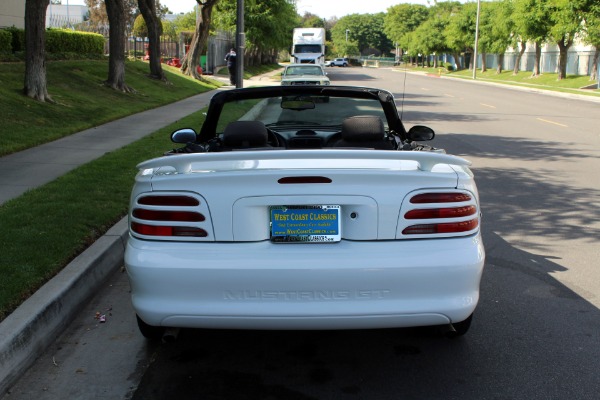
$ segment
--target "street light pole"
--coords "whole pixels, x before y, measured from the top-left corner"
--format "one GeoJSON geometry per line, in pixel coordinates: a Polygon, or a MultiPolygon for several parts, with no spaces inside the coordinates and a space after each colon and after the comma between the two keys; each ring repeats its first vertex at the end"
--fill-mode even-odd
{"type": "Polygon", "coordinates": [[[478,0],[477,3],[476,25],[475,40],[474,54],[473,65],[473,79],[476,79],[477,61],[477,54],[479,34],[479,30],[480,8],[480,0],[478,0]]]}
{"type": "Polygon", "coordinates": [[[345,31],[345,40],[347,44],[348,41],[348,34],[350,31],[351,30],[347,29],[345,31]]]}
{"type": "Polygon", "coordinates": [[[244,19],[244,0],[237,0],[237,5],[236,44],[237,49],[236,56],[236,88],[243,88],[244,55],[245,46],[244,19]]]}

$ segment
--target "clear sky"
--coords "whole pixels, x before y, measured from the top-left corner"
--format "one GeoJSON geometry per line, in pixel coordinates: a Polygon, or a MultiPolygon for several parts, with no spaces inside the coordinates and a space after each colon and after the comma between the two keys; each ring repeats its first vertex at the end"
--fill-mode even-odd
{"type": "MultiPolygon", "coordinates": [[[[296,0],[298,14],[302,15],[307,11],[320,17],[329,19],[334,16],[341,17],[350,14],[356,13],[360,14],[384,12],[391,6],[402,3],[410,3],[428,5],[428,0],[296,0]]],[[[175,14],[192,11],[196,3],[196,0],[160,0],[161,4],[166,6],[175,14]]],[[[85,0],[62,0],[63,4],[78,5],[83,5],[85,0]]]]}

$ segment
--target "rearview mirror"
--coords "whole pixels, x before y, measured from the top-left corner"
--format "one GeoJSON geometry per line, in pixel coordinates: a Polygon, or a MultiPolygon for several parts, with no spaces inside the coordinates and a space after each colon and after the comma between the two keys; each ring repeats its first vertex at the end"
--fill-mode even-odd
{"type": "Polygon", "coordinates": [[[173,132],[171,135],[171,140],[175,143],[179,143],[183,144],[195,142],[197,138],[197,134],[193,129],[189,128],[184,128],[173,132]]]}
{"type": "Polygon", "coordinates": [[[281,109],[298,110],[306,110],[315,108],[315,102],[311,98],[307,97],[291,97],[287,98],[283,98],[281,104],[281,109]]]}
{"type": "Polygon", "coordinates": [[[426,126],[418,125],[414,125],[416,126],[411,127],[407,134],[409,140],[414,141],[425,141],[432,140],[435,136],[434,131],[430,128],[426,126]]]}

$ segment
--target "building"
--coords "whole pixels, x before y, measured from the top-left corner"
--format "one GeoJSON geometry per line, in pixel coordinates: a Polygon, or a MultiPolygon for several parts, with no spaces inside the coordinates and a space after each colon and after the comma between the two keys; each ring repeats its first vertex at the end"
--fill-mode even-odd
{"type": "MultiPolygon", "coordinates": [[[[84,21],[88,15],[88,7],[81,5],[68,5],[50,4],[47,9],[46,14],[46,27],[58,28],[71,27],[84,21]]],[[[25,0],[1,0],[0,5],[0,28],[13,26],[24,30],[25,6],[25,0]]]]}
{"type": "Polygon", "coordinates": [[[0,3],[0,28],[11,27],[13,26],[19,28],[24,29],[25,0],[2,0],[0,3]]]}

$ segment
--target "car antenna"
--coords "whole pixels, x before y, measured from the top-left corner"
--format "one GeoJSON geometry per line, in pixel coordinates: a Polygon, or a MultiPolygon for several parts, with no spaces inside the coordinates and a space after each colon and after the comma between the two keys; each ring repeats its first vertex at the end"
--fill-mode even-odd
{"type": "Polygon", "coordinates": [[[400,120],[403,120],[403,113],[404,103],[406,90],[406,86],[407,68],[406,63],[404,63],[404,75],[403,86],[402,97],[400,115],[400,120]]]}

